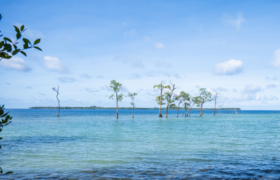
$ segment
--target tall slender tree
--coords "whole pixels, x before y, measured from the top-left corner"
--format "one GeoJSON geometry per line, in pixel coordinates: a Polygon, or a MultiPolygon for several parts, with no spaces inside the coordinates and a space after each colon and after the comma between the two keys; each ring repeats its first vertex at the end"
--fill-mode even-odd
{"type": "Polygon", "coordinates": [[[179,95],[174,95],[174,98],[173,102],[175,102],[169,106],[172,107],[176,109],[177,113],[177,117],[179,116],[179,112],[181,108],[181,104],[185,101],[185,96],[188,94],[183,91],[181,91],[179,95]],[[177,102],[177,104],[174,103],[177,102]]]}
{"type": "Polygon", "coordinates": [[[159,111],[159,117],[162,117],[161,110],[161,106],[166,104],[162,101],[166,100],[164,98],[163,91],[165,87],[164,85],[164,81],[161,81],[161,83],[157,85],[153,85],[155,86],[152,88],[156,88],[160,90],[160,95],[156,97],[157,104],[161,105],[160,106],[159,111]]]}
{"type": "Polygon", "coordinates": [[[135,97],[137,94],[138,93],[130,93],[129,91],[128,96],[129,97],[130,97],[132,102],[130,103],[132,106],[132,118],[134,118],[134,111],[135,105],[134,101],[135,97]]]}
{"type": "Polygon", "coordinates": [[[219,97],[220,92],[214,92],[213,101],[214,99],[214,108],[213,115],[214,117],[216,113],[216,109],[217,101],[219,97]]]}
{"type": "Polygon", "coordinates": [[[168,92],[165,92],[165,98],[167,103],[165,104],[167,104],[166,109],[166,118],[168,118],[168,111],[169,105],[173,103],[174,100],[172,98],[175,88],[176,90],[175,84],[172,84],[170,80],[171,87],[170,85],[165,86],[166,89],[168,89],[168,92]]]}
{"type": "Polygon", "coordinates": [[[190,103],[190,97],[189,93],[187,93],[183,91],[180,92],[181,99],[182,97],[185,113],[185,117],[189,116],[188,115],[190,103]]]}
{"type": "Polygon", "coordinates": [[[117,82],[114,80],[112,80],[110,84],[110,86],[113,90],[115,92],[115,96],[113,93],[109,98],[110,99],[114,99],[115,97],[116,103],[116,117],[118,120],[118,102],[121,102],[123,99],[123,95],[122,93],[118,93],[124,88],[122,88],[122,84],[118,82],[117,82]]]}
{"type": "Polygon", "coordinates": [[[208,92],[206,88],[200,88],[200,96],[199,96],[201,108],[200,111],[200,116],[204,115],[203,114],[203,105],[207,102],[208,102],[212,101],[211,97],[211,93],[209,91],[208,92]]]}
{"type": "Polygon", "coordinates": [[[56,92],[56,96],[58,103],[58,112],[57,116],[59,117],[60,115],[60,101],[58,97],[59,93],[59,85],[56,89],[55,87],[51,88],[54,89],[52,90],[56,92]]]}
{"type": "Polygon", "coordinates": [[[190,97],[190,111],[189,118],[191,116],[191,112],[194,105],[196,105],[198,108],[200,104],[200,97],[198,96],[193,96],[195,97],[190,97]]]}

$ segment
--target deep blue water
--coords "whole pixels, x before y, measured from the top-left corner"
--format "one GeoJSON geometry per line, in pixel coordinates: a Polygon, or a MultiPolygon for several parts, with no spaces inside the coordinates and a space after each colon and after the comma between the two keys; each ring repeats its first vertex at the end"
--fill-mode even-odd
{"type": "MultiPolygon", "coordinates": [[[[213,111],[204,111],[203,117],[199,117],[199,111],[192,111],[192,117],[184,117],[181,110],[180,117],[176,118],[176,110],[169,111],[169,118],[158,118],[158,110],[135,110],[135,119],[131,118],[131,110],[120,110],[118,121],[115,117],[115,110],[61,110],[61,117],[56,117],[57,110],[9,109],[10,113],[13,117],[13,122],[4,129],[1,135],[4,139],[0,142],[2,146],[0,153],[0,164],[4,171],[14,171],[11,175],[0,176],[0,179],[102,179],[124,178],[133,179],[254,179],[280,179],[280,111],[238,111],[237,115],[232,111],[221,111],[221,115],[212,116],[213,111]]],[[[162,111],[164,117],[165,111],[162,111]]]]}

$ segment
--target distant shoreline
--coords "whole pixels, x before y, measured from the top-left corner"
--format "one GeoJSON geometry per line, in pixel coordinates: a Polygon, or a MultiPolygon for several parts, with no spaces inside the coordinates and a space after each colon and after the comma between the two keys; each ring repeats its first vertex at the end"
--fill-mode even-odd
{"type": "MultiPolygon", "coordinates": [[[[60,107],[60,109],[93,109],[91,110],[100,109],[117,109],[114,107],[96,107],[90,106],[92,107],[60,107]]],[[[29,109],[58,109],[58,107],[29,107],[29,109]]],[[[135,110],[159,110],[159,108],[155,108],[157,107],[153,108],[135,108],[135,110]]],[[[216,110],[242,110],[239,108],[216,108],[216,110]]],[[[119,109],[127,110],[132,109],[131,107],[119,107],[119,109]]],[[[203,110],[214,110],[214,108],[203,108],[203,110]]],[[[200,110],[200,108],[192,108],[192,110],[200,110]]],[[[166,110],[166,108],[162,108],[162,110],[166,110]]],[[[184,108],[179,109],[182,110],[184,110],[184,108]]],[[[172,109],[170,110],[174,110],[176,109],[172,109]]]]}

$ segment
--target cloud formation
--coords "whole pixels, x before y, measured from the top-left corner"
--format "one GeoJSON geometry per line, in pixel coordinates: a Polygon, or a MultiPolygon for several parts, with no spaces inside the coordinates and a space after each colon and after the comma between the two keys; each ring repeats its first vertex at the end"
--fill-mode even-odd
{"type": "Polygon", "coordinates": [[[44,64],[47,69],[54,72],[64,73],[69,72],[69,70],[57,57],[45,56],[44,59],[44,64]]]}
{"type": "Polygon", "coordinates": [[[133,57],[131,57],[123,55],[119,55],[117,56],[116,56],[112,59],[118,61],[119,61],[126,64],[130,64],[133,67],[139,68],[143,68],[145,67],[141,59],[133,57]]]}
{"type": "Polygon", "coordinates": [[[272,65],[276,67],[280,68],[280,49],[277,49],[274,53],[274,59],[276,60],[272,61],[272,65]]]}
{"type": "Polygon", "coordinates": [[[239,60],[236,60],[232,59],[230,60],[225,62],[219,63],[215,66],[215,73],[218,75],[233,75],[241,73],[243,70],[243,62],[239,60]]]}
{"type": "Polygon", "coordinates": [[[15,56],[10,59],[2,59],[0,62],[0,66],[5,68],[18,71],[27,72],[32,70],[25,62],[23,59],[15,56]]]}
{"type": "Polygon", "coordinates": [[[260,86],[256,85],[245,85],[244,90],[243,88],[243,93],[248,94],[256,94],[258,92],[262,91],[262,88],[260,86]]]}
{"type": "Polygon", "coordinates": [[[94,88],[85,88],[86,91],[90,93],[97,92],[98,92],[100,91],[94,88]]]}
{"type": "Polygon", "coordinates": [[[229,24],[235,27],[237,32],[238,30],[239,32],[242,23],[245,22],[245,18],[244,20],[243,15],[241,12],[239,12],[236,17],[233,17],[229,15],[226,13],[224,16],[224,21],[229,24]]]}
{"type": "Polygon", "coordinates": [[[162,44],[163,43],[158,42],[154,42],[154,47],[155,45],[156,49],[162,49],[166,47],[162,44]]]}
{"type": "Polygon", "coordinates": [[[72,77],[59,77],[58,80],[62,83],[72,83],[76,81],[76,79],[72,77]]]}
{"type": "Polygon", "coordinates": [[[82,77],[80,78],[91,79],[91,76],[85,73],[80,76],[82,77]]]}
{"type": "Polygon", "coordinates": [[[265,87],[270,88],[276,88],[278,86],[274,84],[269,84],[265,87]]]}

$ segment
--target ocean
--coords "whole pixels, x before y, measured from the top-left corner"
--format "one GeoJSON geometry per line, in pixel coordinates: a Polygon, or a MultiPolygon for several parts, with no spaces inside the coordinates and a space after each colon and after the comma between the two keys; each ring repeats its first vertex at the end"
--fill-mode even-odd
{"type": "Polygon", "coordinates": [[[169,117],[165,119],[165,111],[162,111],[164,118],[158,118],[158,110],[135,110],[135,118],[131,117],[131,110],[119,110],[119,119],[115,119],[115,110],[61,110],[61,117],[56,117],[57,110],[29,109],[6,109],[13,118],[12,123],[4,128],[1,135],[0,164],[4,172],[13,171],[10,175],[0,175],[0,179],[242,179],[280,179],[280,111],[250,111],[240,110],[237,115],[234,111],[221,111],[221,115],[213,116],[213,111],[207,110],[201,118],[198,111],[192,111],[192,117],[184,117],[182,111],[177,119],[175,110],[169,111],[169,117]]]}

